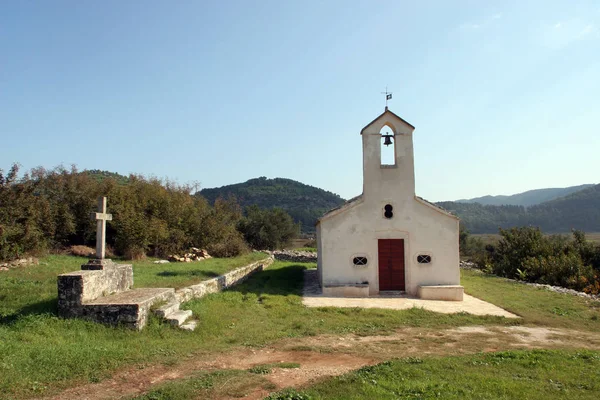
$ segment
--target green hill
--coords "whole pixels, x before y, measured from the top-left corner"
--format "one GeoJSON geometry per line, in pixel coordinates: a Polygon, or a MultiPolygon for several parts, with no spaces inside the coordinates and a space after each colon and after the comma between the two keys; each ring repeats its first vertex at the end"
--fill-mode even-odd
{"type": "Polygon", "coordinates": [[[123,185],[129,183],[129,177],[121,175],[117,173],[101,170],[85,170],[80,173],[90,176],[100,182],[106,179],[111,178],[115,180],[119,184],[123,185]]]}
{"type": "Polygon", "coordinates": [[[528,207],[563,197],[590,187],[595,185],[591,184],[583,184],[585,185],[574,186],[563,188],[549,188],[532,190],[512,195],[508,195],[486,196],[469,199],[456,200],[456,202],[465,203],[479,203],[483,205],[515,205],[528,207]]]}
{"type": "Polygon", "coordinates": [[[577,229],[589,232],[600,232],[600,185],[594,185],[587,188],[557,199],[529,207],[510,205],[497,206],[491,205],[484,205],[477,203],[441,202],[437,204],[459,216],[464,225],[473,233],[496,233],[499,227],[505,228],[528,225],[539,226],[543,231],[556,233],[567,232],[573,229],[577,229]]]}
{"type": "Polygon", "coordinates": [[[204,197],[212,204],[218,197],[227,198],[233,195],[243,207],[255,204],[262,208],[271,208],[275,207],[282,208],[291,215],[295,222],[301,222],[302,233],[314,233],[316,220],[327,211],[344,203],[344,199],[334,193],[289,179],[281,178],[269,179],[265,177],[255,178],[246,182],[214,188],[204,189],[197,193],[204,197]]]}

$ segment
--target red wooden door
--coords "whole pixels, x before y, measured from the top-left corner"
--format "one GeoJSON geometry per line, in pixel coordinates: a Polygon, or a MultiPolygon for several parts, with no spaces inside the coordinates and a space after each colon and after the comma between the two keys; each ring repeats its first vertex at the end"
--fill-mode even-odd
{"type": "Polygon", "coordinates": [[[379,286],[379,291],[405,291],[405,273],[404,250],[404,239],[378,239],[378,254],[379,286]]]}

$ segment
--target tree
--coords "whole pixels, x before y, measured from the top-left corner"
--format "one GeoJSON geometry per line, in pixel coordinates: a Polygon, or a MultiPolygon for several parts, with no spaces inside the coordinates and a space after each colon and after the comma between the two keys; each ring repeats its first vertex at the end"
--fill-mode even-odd
{"type": "Polygon", "coordinates": [[[284,247],[291,242],[292,239],[298,236],[299,232],[299,225],[295,224],[291,216],[281,209],[277,208],[266,210],[261,209],[256,205],[246,207],[246,215],[238,224],[238,230],[243,234],[245,239],[252,248],[259,249],[267,249],[272,250],[284,247]]]}

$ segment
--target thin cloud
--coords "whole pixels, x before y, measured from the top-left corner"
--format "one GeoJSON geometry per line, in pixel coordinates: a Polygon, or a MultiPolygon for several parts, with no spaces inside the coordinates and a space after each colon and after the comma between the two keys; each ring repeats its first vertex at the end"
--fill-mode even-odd
{"type": "Polygon", "coordinates": [[[486,18],[481,21],[464,23],[459,26],[459,29],[464,30],[478,30],[484,28],[490,24],[495,20],[498,20],[502,18],[503,14],[501,13],[496,13],[486,18]]]}
{"type": "Polygon", "coordinates": [[[553,24],[549,24],[541,28],[541,37],[542,43],[548,47],[556,49],[563,48],[579,41],[586,40],[596,39],[600,37],[600,33],[596,25],[580,19],[569,19],[571,20],[558,21],[553,24]]]}

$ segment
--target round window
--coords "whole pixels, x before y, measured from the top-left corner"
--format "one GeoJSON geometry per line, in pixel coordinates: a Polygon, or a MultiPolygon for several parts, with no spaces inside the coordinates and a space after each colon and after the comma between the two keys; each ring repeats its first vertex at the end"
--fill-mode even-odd
{"type": "Polygon", "coordinates": [[[353,264],[356,266],[363,266],[367,265],[368,261],[368,260],[366,257],[362,256],[358,256],[353,258],[353,264]]]}
{"type": "Polygon", "coordinates": [[[431,259],[432,260],[430,255],[423,254],[419,254],[417,257],[417,262],[420,264],[427,264],[431,263],[431,259]]]}
{"type": "Polygon", "coordinates": [[[391,219],[393,216],[393,206],[390,204],[386,204],[384,207],[384,217],[388,219],[391,219]]]}

